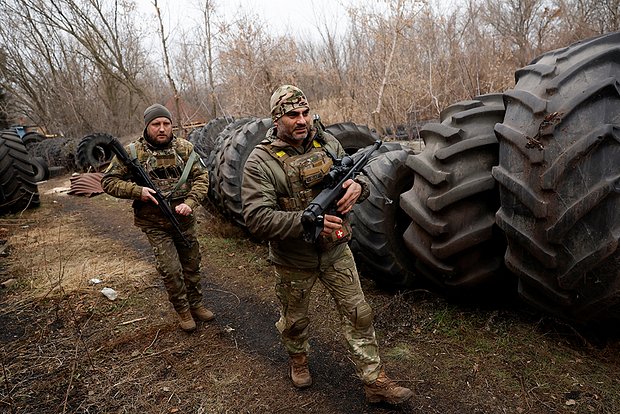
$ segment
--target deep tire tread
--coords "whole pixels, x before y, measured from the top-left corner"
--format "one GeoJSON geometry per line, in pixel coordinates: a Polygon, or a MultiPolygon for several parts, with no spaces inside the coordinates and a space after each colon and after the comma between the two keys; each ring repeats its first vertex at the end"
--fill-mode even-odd
{"type": "Polygon", "coordinates": [[[441,290],[452,295],[467,295],[474,289],[501,284],[505,243],[495,223],[495,214],[499,206],[497,185],[490,171],[498,163],[497,154],[498,143],[493,132],[494,124],[503,121],[503,95],[493,94],[483,96],[451,106],[441,113],[442,124],[431,123],[424,126],[421,133],[426,145],[420,154],[408,157],[407,164],[415,174],[414,187],[401,195],[400,204],[413,220],[404,235],[405,244],[416,258],[415,269],[441,290]]]}
{"type": "Polygon", "coordinates": [[[530,65],[516,72],[517,84],[514,91],[506,92],[506,114],[504,122],[494,129],[500,141],[500,165],[493,170],[493,174],[500,184],[501,208],[497,215],[497,222],[509,239],[505,263],[519,278],[519,294],[534,306],[576,323],[603,323],[620,320],[620,285],[618,241],[620,234],[620,194],[618,190],[620,155],[620,33],[610,33],[541,55],[530,65]]]}
{"type": "Polygon", "coordinates": [[[411,286],[416,279],[411,255],[404,245],[402,236],[410,221],[409,216],[399,207],[398,198],[402,191],[411,187],[414,177],[405,161],[413,154],[413,150],[400,148],[381,153],[384,148],[389,150],[390,142],[380,146],[379,154],[366,165],[365,172],[370,178],[370,195],[364,202],[356,204],[350,215],[353,232],[353,238],[350,245],[362,269],[367,269],[369,275],[380,285],[399,288],[411,286]]]}

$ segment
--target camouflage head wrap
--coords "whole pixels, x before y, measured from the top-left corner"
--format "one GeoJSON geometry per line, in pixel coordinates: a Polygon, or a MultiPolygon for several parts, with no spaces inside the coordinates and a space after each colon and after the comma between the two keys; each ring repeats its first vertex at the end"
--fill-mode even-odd
{"type": "Polygon", "coordinates": [[[309,108],[307,99],[303,92],[297,87],[290,85],[283,85],[276,89],[272,95],[270,101],[271,113],[272,119],[274,123],[286,113],[299,108],[309,108]]]}

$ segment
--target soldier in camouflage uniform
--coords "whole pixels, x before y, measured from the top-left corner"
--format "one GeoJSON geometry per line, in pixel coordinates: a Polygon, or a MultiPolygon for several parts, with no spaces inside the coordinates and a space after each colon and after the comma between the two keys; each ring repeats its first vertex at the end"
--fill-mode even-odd
{"type": "Polygon", "coordinates": [[[155,104],[146,109],[144,113],[145,126],[142,137],[126,147],[127,153],[133,158],[137,159],[170,204],[177,217],[184,235],[189,241],[189,245],[185,244],[170,222],[161,212],[153,195],[156,191],[147,187],[142,187],[133,182],[127,167],[114,157],[102,180],[102,186],[105,192],[118,198],[133,199],[134,224],[145,233],[153,249],[156,261],[156,267],[164,282],[169,299],[178,315],[180,328],[189,333],[197,328],[194,318],[204,321],[213,320],[214,314],[204,306],[200,282],[200,268],[201,256],[198,242],[196,238],[194,209],[200,206],[208,191],[208,174],[202,162],[193,149],[193,145],[186,140],[177,138],[173,135],[170,112],[163,105],[155,104]]]}
{"type": "MultiPolygon", "coordinates": [[[[269,258],[274,267],[276,278],[276,295],[280,302],[280,318],[276,324],[282,342],[290,356],[289,374],[295,387],[302,388],[310,386],[312,381],[308,366],[308,311],[310,291],[319,279],[334,299],[342,321],[342,329],[358,374],[363,382],[367,400],[373,402],[401,403],[413,396],[411,390],[399,386],[387,377],[382,367],[373,325],[373,313],[364,296],[352,254],[347,244],[350,234],[350,227],[345,220],[335,215],[325,215],[323,232],[315,244],[303,241],[301,217],[303,210],[320,191],[320,183],[332,165],[332,159],[342,157],[345,151],[337,140],[322,129],[311,125],[309,106],[304,93],[293,85],[283,85],[275,91],[270,100],[271,114],[275,126],[268,131],[266,139],[253,150],[245,164],[242,188],[243,214],[248,229],[259,238],[269,240],[269,258]]],[[[337,203],[340,216],[345,217],[355,203],[368,196],[368,185],[364,176],[345,182],[346,193],[337,203]]]]}

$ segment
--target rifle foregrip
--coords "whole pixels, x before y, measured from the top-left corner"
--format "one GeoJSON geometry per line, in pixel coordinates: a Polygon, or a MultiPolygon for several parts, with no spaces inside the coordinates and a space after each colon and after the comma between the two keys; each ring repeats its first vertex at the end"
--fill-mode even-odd
{"type": "Polygon", "coordinates": [[[302,213],[301,221],[303,228],[303,239],[307,242],[312,243],[317,240],[318,237],[323,228],[323,216],[312,210],[312,205],[302,213]]]}

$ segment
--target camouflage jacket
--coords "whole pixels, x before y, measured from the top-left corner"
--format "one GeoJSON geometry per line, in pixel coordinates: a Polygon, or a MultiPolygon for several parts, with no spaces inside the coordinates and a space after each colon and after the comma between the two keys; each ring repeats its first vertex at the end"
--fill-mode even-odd
{"type": "MultiPolygon", "coordinates": [[[[101,181],[104,192],[116,197],[134,200],[134,211],[137,217],[142,216],[164,216],[154,204],[140,201],[142,187],[135,183],[127,167],[114,156],[101,181]]],[[[182,172],[193,150],[193,145],[187,140],[174,137],[169,146],[163,149],[157,149],[149,145],[143,137],[133,142],[137,159],[149,174],[156,185],[163,180],[153,175],[151,166],[147,164],[162,158],[173,158],[179,167],[173,169],[170,177],[167,181],[178,182],[182,172]]],[[[181,186],[175,193],[171,203],[173,207],[183,202],[193,209],[202,204],[207,195],[209,182],[208,173],[199,157],[196,157],[185,185],[181,186]]],[[[132,157],[131,144],[124,147],[128,153],[132,157]]],[[[166,191],[161,192],[166,196],[166,191]]]]}
{"type": "MultiPolygon", "coordinates": [[[[269,241],[269,257],[272,262],[282,265],[301,268],[316,268],[321,264],[334,262],[343,254],[346,244],[342,244],[326,252],[321,252],[316,245],[303,241],[302,236],[303,228],[301,222],[302,208],[298,211],[285,211],[279,202],[282,198],[293,197],[290,181],[287,177],[280,161],[276,160],[264,146],[270,145],[274,151],[284,151],[292,156],[306,154],[314,148],[313,139],[308,139],[302,149],[294,147],[275,137],[275,128],[271,128],[267,133],[266,139],[253,150],[245,163],[242,189],[243,215],[248,230],[258,238],[269,241]]],[[[320,130],[318,139],[325,149],[338,157],[342,157],[345,153],[339,142],[330,134],[320,130]]],[[[367,188],[365,177],[359,176],[355,181],[361,181],[362,185],[367,188]]],[[[313,138],[317,138],[317,133],[313,133],[313,138]]],[[[358,202],[362,201],[361,196],[358,202]]]]}

